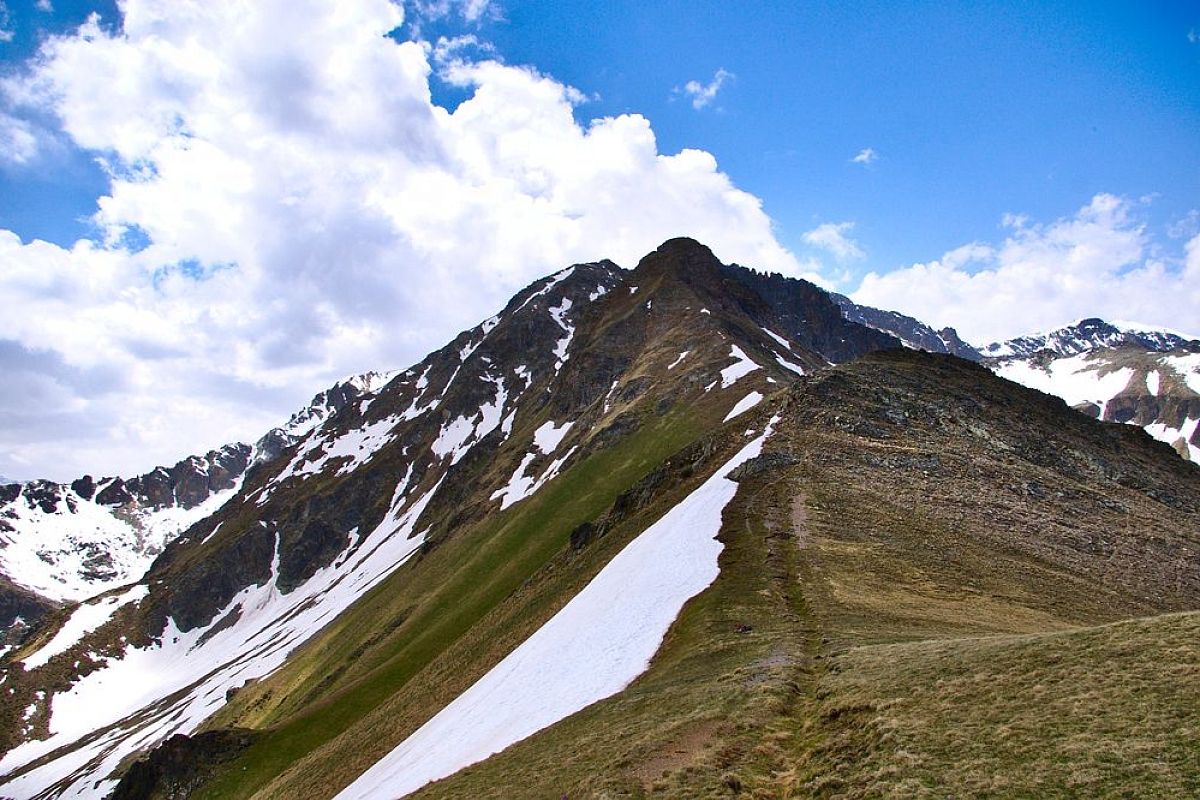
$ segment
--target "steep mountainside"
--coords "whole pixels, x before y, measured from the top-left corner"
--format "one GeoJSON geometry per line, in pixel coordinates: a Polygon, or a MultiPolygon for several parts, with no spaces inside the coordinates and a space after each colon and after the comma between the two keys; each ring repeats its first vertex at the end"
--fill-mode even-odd
{"type": "MultiPolygon", "coordinates": [[[[953,773],[957,755],[930,726],[863,741],[857,734],[887,707],[875,661],[855,656],[898,643],[969,648],[982,635],[1004,653],[1042,652],[1040,644],[1009,639],[1200,607],[1200,472],[1134,427],[1103,424],[960,359],[902,350],[896,338],[846,319],[817,287],[722,264],[692,240],[671,240],[627,272],[608,262],[575,265],[529,286],[501,311],[407,370],[377,379],[305,430],[287,431],[275,457],[247,471],[232,499],[167,545],[142,580],[49,615],[22,646],[2,657],[0,796],[35,797],[389,798],[415,790],[428,797],[759,796],[878,794],[881,764],[895,764],[907,786],[964,793],[953,773]]],[[[1090,773],[1104,749],[1083,746],[1056,753],[1042,788],[1068,785],[1063,765],[1090,773]]],[[[1130,743],[1138,758],[1175,758],[1175,739],[1159,725],[1130,743]]],[[[1198,658],[1184,646],[1154,691],[1184,691],[1198,658]]],[[[1041,750],[1036,726],[1011,732],[1009,743],[1041,750]]],[[[935,688],[944,671],[934,661],[925,682],[935,688]]],[[[1031,788],[1007,772],[1017,797],[1031,788]]]]}

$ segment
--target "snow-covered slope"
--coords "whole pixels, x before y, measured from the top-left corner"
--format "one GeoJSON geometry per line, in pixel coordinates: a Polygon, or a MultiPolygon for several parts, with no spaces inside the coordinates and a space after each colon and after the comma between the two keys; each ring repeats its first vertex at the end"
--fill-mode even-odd
{"type": "MultiPolygon", "coordinates": [[[[318,394],[283,425],[266,433],[253,448],[238,442],[131,479],[83,477],[66,485],[40,480],[19,484],[0,481],[0,575],[52,602],[77,602],[139,579],[168,543],[192,525],[210,515],[236,494],[249,467],[271,461],[284,449],[320,427],[334,413],[353,402],[365,405],[395,376],[396,372],[369,372],[344,379],[318,394]]],[[[0,619],[0,627],[9,626],[14,619],[0,619]]]]}
{"type": "MultiPolygon", "coordinates": [[[[106,478],[96,481],[87,475],[67,485],[40,480],[0,487],[0,574],[51,601],[78,601],[138,579],[169,541],[190,525],[212,513],[238,490],[249,461],[250,447],[236,443],[130,479],[106,478]]],[[[2,626],[13,620],[0,620],[2,626]]]]}
{"type": "Polygon", "coordinates": [[[1055,358],[1045,353],[1041,358],[1008,358],[989,365],[997,374],[1010,380],[1062,398],[1070,405],[1087,414],[1108,421],[1140,425],[1153,437],[1170,445],[1185,458],[1200,463],[1200,353],[1183,353],[1144,351],[1131,346],[1120,349],[1097,348],[1080,355],[1055,358]]]}

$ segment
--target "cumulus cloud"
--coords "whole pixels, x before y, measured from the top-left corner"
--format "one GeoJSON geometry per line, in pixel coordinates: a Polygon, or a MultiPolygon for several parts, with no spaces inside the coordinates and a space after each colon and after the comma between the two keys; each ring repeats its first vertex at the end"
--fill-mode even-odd
{"type": "Polygon", "coordinates": [[[22,477],[138,471],[229,440],[256,436],[337,377],[366,369],[407,366],[457,332],[494,312],[521,286],[568,263],[609,257],[628,267],[668,237],[687,234],[708,242],[723,259],[796,274],[802,267],[776,240],[758,199],[736,188],[706,151],[660,154],[650,122],[636,113],[577,123],[580,92],[530,68],[466,59],[464,48],[450,48],[443,73],[470,93],[452,113],[430,101],[433,46],[384,36],[405,23],[402,8],[388,0],[333,4],[317,0],[180,4],[167,0],[126,0],[122,24],[114,29],[93,18],[73,35],[48,39],[26,73],[7,79],[6,94],[36,114],[54,113],[67,137],[105,162],[112,181],[94,219],[103,236],[65,248],[0,231],[0,341],[43,360],[20,362],[31,387],[40,368],[61,415],[18,424],[0,419],[0,471],[22,477]],[[97,387],[96,370],[122,378],[97,387]]]}
{"type": "Polygon", "coordinates": [[[704,85],[695,80],[688,81],[681,89],[677,88],[675,92],[690,98],[693,108],[699,110],[710,104],[716,97],[725,84],[735,78],[734,74],[720,67],[710,82],[704,85]]]}
{"type": "Polygon", "coordinates": [[[839,261],[857,260],[864,257],[865,253],[857,243],[846,235],[856,224],[851,221],[839,223],[824,223],[804,233],[802,238],[809,245],[829,252],[839,261]]]}
{"type": "Polygon", "coordinates": [[[859,151],[851,160],[852,163],[867,165],[875,162],[878,158],[878,153],[872,148],[868,147],[859,151]]]}
{"type": "Polygon", "coordinates": [[[916,264],[884,274],[869,273],[852,297],[856,302],[909,314],[937,326],[952,325],[970,342],[981,344],[1054,327],[1081,317],[1096,316],[1111,319],[1132,319],[1151,324],[1163,324],[1200,334],[1200,236],[1193,236],[1175,256],[1165,257],[1153,246],[1132,202],[1109,194],[1098,194],[1075,214],[1044,224],[1031,224],[1027,217],[1008,215],[1004,220],[1012,233],[999,244],[971,243],[950,251],[939,260],[916,264]]]}

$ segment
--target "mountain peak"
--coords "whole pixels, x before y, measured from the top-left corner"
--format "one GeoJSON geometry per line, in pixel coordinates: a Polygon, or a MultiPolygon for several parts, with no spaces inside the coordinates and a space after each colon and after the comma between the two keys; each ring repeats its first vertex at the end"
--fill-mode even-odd
{"type": "Polygon", "coordinates": [[[653,252],[642,258],[633,272],[636,280],[646,280],[656,275],[673,274],[679,277],[693,278],[699,275],[718,276],[721,263],[708,247],[693,239],[685,237],[678,237],[666,241],[653,252]]]}
{"type": "Polygon", "coordinates": [[[1114,324],[1096,317],[1081,319],[1044,333],[1020,337],[987,345],[980,350],[986,358],[1025,358],[1045,349],[1062,356],[1076,355],[1097,349],[1133,346],[1155,352],[1164,352],[1181,349],[1200,350],[1200,341],[1177,332],[1147,326],[1124,323],[1114,324]]]}

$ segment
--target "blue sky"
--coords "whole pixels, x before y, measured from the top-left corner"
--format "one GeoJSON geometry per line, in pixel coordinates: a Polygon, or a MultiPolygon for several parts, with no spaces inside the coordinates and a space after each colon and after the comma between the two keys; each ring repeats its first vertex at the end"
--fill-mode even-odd
{"type": "Polygon", "coordinates": [[[670,235],[696,235],[726,260],[810,278],[868,303],[909,313],[983,343],[1095,314],[1200,332],[1200,8],[1193,3],[590,3],[501,0],[390,0],[225,2],[8,0],[0,13],[0,299],[0,365],[8,376],[0,408],[0,473],[18,476],[135,470],[264,430],[336,377],[367,369],[405,366],[495,310],[520,286],[569,262],[610,257],[627,266],[670,235]]]}

